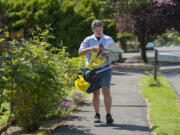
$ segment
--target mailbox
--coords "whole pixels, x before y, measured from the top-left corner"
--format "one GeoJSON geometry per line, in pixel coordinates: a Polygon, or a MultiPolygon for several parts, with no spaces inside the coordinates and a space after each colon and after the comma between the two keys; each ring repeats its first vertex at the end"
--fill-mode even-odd
{"type": "Polygon", "coordinates": [[[176,60],[176,58],[174,54],[168,53],[158,53],[157,61],[158,60],[160,62],[175,62],[176,60]]]}

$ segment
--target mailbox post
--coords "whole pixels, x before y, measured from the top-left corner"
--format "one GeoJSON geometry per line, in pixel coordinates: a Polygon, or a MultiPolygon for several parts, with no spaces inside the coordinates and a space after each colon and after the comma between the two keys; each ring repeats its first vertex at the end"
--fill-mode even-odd
{"type": "Polygon", "coordinates": [[[157,83],[157,78],[158,68],[158,64],[161,62],[176,62],[177,57],[173,54],[171,53],[162,53],[157,51],[159,50],[155,49],[154,64],[153,70],[154,82],[157,83]]]}
{"type": "Polygon", "coordinates": [[[159,50],[155,49],[155,53],[154,62],[154,71],[153,76],[154,74],[154,80],[156,84],[157,81],[157,76],[158,62],[158,51],[159,50]]]}

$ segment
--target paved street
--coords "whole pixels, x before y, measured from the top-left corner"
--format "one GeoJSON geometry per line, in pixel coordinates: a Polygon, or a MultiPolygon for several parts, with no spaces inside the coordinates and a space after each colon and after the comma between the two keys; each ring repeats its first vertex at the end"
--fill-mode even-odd
{"type": "MultiPolygon", "coordinates": [[[[157,49],[159,53],[166,53],[173,54],[176,58],[175,62],[180,62],[180,52],[179,54],[180,50],[180,47],[158,47],[154,49],[157,49]]],[[[138,62],[142,59],[141,58],[140,52],[137,52],[133,53],[125,53],[123,54],[123,58],[127,58],[127,61],[125,62],[130,63],[138,62]]],[[[154,50],[148,50],[146,51],[147,55],[147,58],[151,60],[155,59],[154,58],[154,50]]]]}
{"type": "Polygon", "coordinates": [[[102,123],[94,124],[93,121],[94,113],[91,102],[89,99],[87,102],[84,106],[81,106],[79,111],[75,113],[72,113],[71,116],[70,120],[65,123],[63,127],[58,128],[54,131],[48,134],[51,135],[148,135],[150,134],[150,130],[147,122],[146,111],[146,105],[145,101],[141,98],[140,93],[139,86],[138,88],[139,78],[143,75],[138,71],[129,71],[116,67],[113,69],[113,73],[111,89],[113,102],[112,103],[112,115],[113,117],[115,122],[111,126],[107,126],[105,122],[105,110],[103,102],[103,97],[101,96],[100,112],[101,116],[102,123]]]}
{"type": "Polygon", "coordinates": [[[178,57],[180,57],[180,53],[179,53],[180,51],[180,47],[158,47],[160,48],[155,48],[157,49],[161,52],[171,53],[177,56],[178,57]]]}

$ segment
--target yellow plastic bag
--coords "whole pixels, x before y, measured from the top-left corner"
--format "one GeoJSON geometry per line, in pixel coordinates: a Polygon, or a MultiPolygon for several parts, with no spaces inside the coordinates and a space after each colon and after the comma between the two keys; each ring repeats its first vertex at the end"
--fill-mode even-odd
{"type": "MultiPolygon", "coordinates": [[[[99,45],[98,48],[97,52],[92,52],[91,58],[89,64],[88,69],[93,70],[94,67],[97,67],[101,65],[105,62],[106,59],[105,58],[100,56],[98,58],[99,49],[99,45]]],[[[90,85],[90,84],[86,82],[82,76],[79,76],[79,80],[78,78],[75,82],[75,86],[81,90],[82,91],[86,91],[90,85]]]]}
{"type": "Polygon", "coordinates": [[[98,48],[97,52],[92,52],[91,58],[89,64],[88,69],[93,70],[93,67],[97,67],[101,65],[105,62],[105,58],[100,56],[98,57],[97,57],[99,50],[99,45],[98,48]]]}
{"type": "Polygon", "coordinates": [[[79,80],[78,78],[75,82],[75,86],[78,88],[82,91],[86,91],[90,85],[90,84],[86,82],[82,76],[79,76],[79,80]]]}

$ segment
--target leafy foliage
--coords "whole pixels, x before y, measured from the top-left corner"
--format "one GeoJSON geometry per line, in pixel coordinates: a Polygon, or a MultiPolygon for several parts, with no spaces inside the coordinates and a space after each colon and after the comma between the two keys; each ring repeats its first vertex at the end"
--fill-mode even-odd
{"type": "MultiPolygon", "coordinates": [[[[0,60],[1,67],[0,70],[1,76],[0,81],[5,83],[1,84],[1,90],[2,90],[6,93],[6,97],[4,94],[1,95],[5,97],[3,101],[9,101],[10,103],[11,109],[18,124],[23,127],[27,130],[34,130],[38,128],[40,120],[41,120],[48,115],[54,115],[57,111],[61,103],[67,96],[73,85],[73,83],[79,73],[81,73],[81,70],[84,65],[83,64],[84,58],[77,59],[79,58],[68,59],[69,54],[63,49],[57,49],[52,47],[47,41],[49,37],[48,34],[48,30],[44,30],[42,33],[38,33],[29,41],[25,40],[17,41],[0,41],[1,47],[0,46],[1,51],[0,60]]],[[[59,110],[58,116],[61,112],[59,110]]]]}
{"type": "Polygon", "coordinates": [[[132,11],[138,7],[147,3],[148,2],[150,1],[148,0],[101,0],[103,4],[102,6],[104,7],[101,9],[101,12],[102,18],[117,18],[117,15],[119,15],[119,13],[122,14],[124,14],[132,11]]]}
{"type": "Polygon", "coordinates": [[[175,31],[170,31],[169,29],[167,32],[161,35],[155,36],[154,36],[153,40],[154,38],[154,44],[155,42],[156,46],[172,46],[170,45],[179,46],[180,44],[180,40],[179,33],[175,31]]]}
{"type": "Polygon", "coordinates": [[[118,34],[118,41],[119,41],[121,46],[124,51],[127,51],[127,49],[130,49],[130,45],[131,45],[131,47],[134,42],[135,38],[133,34],[129,33],[122,33],[118,34]],[[129,45],[126,43],[131,43],[129,45]]]}
{"type": "Polygon", "coordinates": [[[180,25],[179,19],[180,21],[180,10],[178,2],[173,2],[172,0],[168,0],[162,1],[152,0],[152,1],[137,8],[130,13],[124,15],[120,15],[119,18],[120,22],[119,24],[121,27],[119,28],[124,28],[124,31],[129,31],[137,35],[139,42],[141,43],[142,57],[145,62],[147,62],[145,47],[150,38],[154,35],[163,33],[168,29],[174,28],[175,29],[179,31],[180,26],[179,23],[180,25]]]}
{"type": "MultiPolygon", "coordinates": [[[[34,30],[36,25],[40,26],[41,29],[45,28],[45,25],[50,24],[52,28],[51,34],[56,38],[48,40],[52,45],[57,48],[62,48],[62,42],[65,47],[66,45],[66,50],[73,56],[77,56],[77,52],[79,48],[80,44],[84,38],[92,33],[90,25],[92,21],[97,18],[101,18],[100,12],[102,7],[101,1],[95,0],[86,0],[78,1],[66,0],[62,1],[56,0],[32,0],[27,2],[27,0],[15,0],[6,2],[2,0],[0,0],[2,7],[2,16],[5,21],[4,22],[8,27],[10,33],[14,33],[19,32],[27,39],[30,37],[34,30]]],[[[116,33],[114,33],[116,28],[114,21],[106,21],[105,19],[107,29],[112,29],[110,30],[104,30],[108,35],[112,35],[115,40],[116,38],[116,33]]]]}
{"type": "Polygon", "coordinates": [[[112,37],[113,37],[114,40],[117,41],[117,30],[115,26],[116,26],[116,22],[110,19],[105,19],[103,20],[104,26],[104,33],[112,37]]]}

